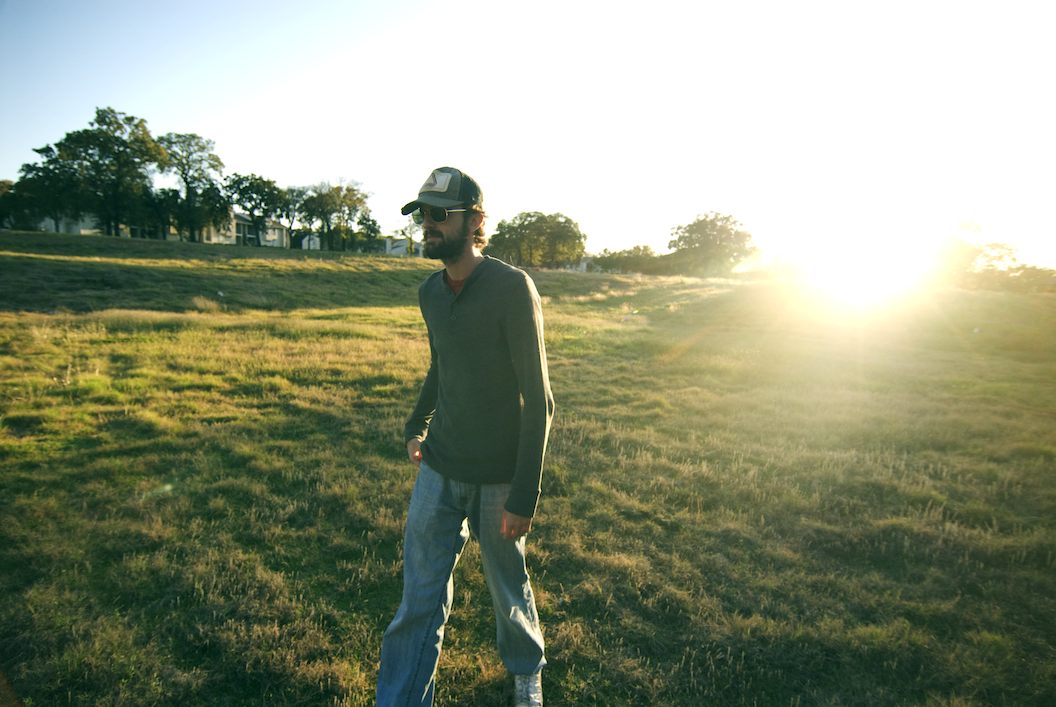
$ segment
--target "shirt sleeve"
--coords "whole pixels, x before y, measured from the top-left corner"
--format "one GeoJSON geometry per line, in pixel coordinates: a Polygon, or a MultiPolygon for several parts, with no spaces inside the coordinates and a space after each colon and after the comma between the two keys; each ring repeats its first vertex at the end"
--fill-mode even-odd
{"type": "Polygon", "coordinates": [[[423,441],[428,433],[428,428],[435,412],[438,393],[438,380],[437,357],[430,331],[428,337],[430,352],[430,363],[428,371],[421,387],[415,407],[405,423],[404,434],[405,443],[415,437],[423,441]]]}
{"type": "Polygon", "coordinates": [[[549,380],[544,339],[542,310],[540,298],[532,280],[522,272],[522,278],[512,290],[510,305],[505,318],[505,335],[522,402],[519,437],[515,472],[511,484],[511,491],[505,506],[507,511],[525,517],[534,517],[540,493],[542,469],[547,442],[555,407],[549,380]]]}

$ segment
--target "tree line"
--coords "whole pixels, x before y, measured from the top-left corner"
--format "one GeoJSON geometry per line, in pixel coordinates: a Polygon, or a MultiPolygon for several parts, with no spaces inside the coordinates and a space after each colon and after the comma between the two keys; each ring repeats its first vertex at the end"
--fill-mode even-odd
{"type": "MultiPolygon", "coordinates": [[[[269,220],[277,220],[291,232],[290,246],[297,247],[305,233],[319,234],[323,249],[370,251],[382,249],[381,231],[368,206],[366,193],[356,183],[281,187],[272,180],[256,174],[223,174],[224,166],[213,141],[192,133],[169,133],[154,137],[143,119],[108,108],[98,108],[87,128],[69,132],[59,141],[34,150],[40,159],[21,167],[18,181],[0,180],[0,228],[33,230],[50,221],[56,231],[64,218],[92,217],[101,232],[116,236],[124,227],[132,237],[165,238],[173,231],[183,240],[199,242],[208,226],[222,231],[230,227],[233,209],[238,208],[250,220],[249,240],[238,234],[238,243],[260,245],[269,220]],[[158,186],[156,176],[172,175],[177,187],[158,186]]],[[[733,217],[712,211],[673,229],[668,253],[659,254],[644,245],[614,252],[607,250],[592,258],[591,269],[649,274],[716,275],[728,273],[756,251],[750,233],[733,217]]],[[[487,252],[520,267],[570,267],[583,262],[586,238],[576,221],[561,213],[522,212],[512,219],[498,222],[487,252]]],[[[1050,292],[1056,290],[1056,272],[1017,263],[1009,247],[999,243],[975,247],[961,243],[946,261],[946,275],[963,286],[1050,292]]],[[[392,235],[414,241],[417,229],[409,223],[392,235]]]]}
{"type": "MultiPolygon", "coordinates": [[[[238,208],[250,221],[255,239],[245,240],[240,233],[237,242],[259,244],[268,222],[274,219],[290,230],[293,247],[305,233],[318,233],[325,250],[380,250],[380,229],[367,204],[367,196],[357,184],[279,187],[273,180],[254,174],[224,174],[224,166],[213,141],[193,133],[168,133],[154,137],[143,119],[109,108],[98,108],[87,128],[69,132],[59,141],[34,150],[40,159],[22,166],[17,181],[0,180],[0,227],[34,230],[49,222],[56,231],[63,219],[93,218],[98,229],[108,235],[118,235],[124,228],[132,237],[165,238],[174,231],[183,241],[200,242],[210,225],[220,231],[230,227],[233,209],[238,208]],[[157,176],[172,175],[175,187],[159,186],[157,176]]],[[[617,253],[604,252],[593,261],[596,269],[658,273],[707,274],[727,271],[753,251],[749,236],[731,217],[713,213],[675,230],[671,253],[657,257],[647,246],[617,253]]],[[[576,221],[561,213],[524,212],[498,223],[487,252],[521,267],[570,267],[584,259],[586,238],[576,221]]],[[[392,235],[413,241],[417,232],[409,223],[392,235]]]]}
{"type": "MultiPolygon", "coordinates": [[[[668,246],[672,252],[657,255],[649,246],[637,246],[616,252],[604,251],[593,259],[593,265],[598,269],[611,272],[629,272],[659,275],[672,274],[705,276],[726,274],[757,250],[751,243],[751,235],[732,217],[713,212],[697,217],[693,223],[674,228],[668,246]]],[[[973,245],[960,241],[950,241],[933,275],[939,281],[965,288],[1028,292],[1056,292],[1056,270],[1022,264],[1017,259],[1011,246],[1000,243],[973,245]]]]}
{"type": "MultiPolygon", "coordinates": [[[[705,276],[727,274],[757,250],[752,243],[752,237],[733,216],[711,212],[698,217],[693,223],[674,227],[669,245],[671,253],[657,254],[648,246],[636,246],[630,249],[616,252],[606,250],[590,259],[590,269],[611,272],[705,276]]],[[[489,253],[518,266],[539,267],[565,267],[578,264],[584,259],[586,237],[576,222],[561,213],[523,212],[513,219],[499,223],[488,247],[489,253]]]]}
{"type": "Polygon", "coordinates": [[[668,242],[669,254],[656,254],[651,247],[639,245],[625,250],[613,252],[605,250],[593,259],[594,266],[605,271],[666,275],[714,276],[727,274],[758,250],[752,243],[752,236],[734,217],[713,211],[697,217],[692,223],[675,227],[672,231],[672,239],[668,242]]]}
{"type": "Polygon", "coordinates": [[[143,119],[108,108],[98,108],[87,128],[69,132],[59,141],[34,150],[40,160],[21,166],[18,181],[0,180],[0,227],[33,230],[49,220],[57,231],[63,218],[93,217],[98,228],[107,235],[117,235],[124,226],[132,237],[165,238],[174,230],[182,240],[198,242],[209,225],[221,231],[229,227],[233,208],[239,208],[251,221],[250,240],[239,237],[239,242],[259,245],[269,220],[277,220],[289,230],[296,245],[299,233],[320,233],[323,247],[332,250],[373,250],[380,247],[380,229],[367,204],[367,195],[355,184],[280,187],[272,180],[256,174],[223,174],[224,166],[213,141],[192,133],[169,133],[154,137],[143,119]],[[154,179],[159,175],[175,176],[176,187],[159,187],[154,179]]]}
{"type": "Polygon", "coordinates": [[[993,290],[1037,293],[1041,292],[1056,293],[1056,270],[1028,265],[1019,262],[1012,247],[1003,243],[991,243],[973,245],[958,240],[948,244],[939,274],[947,282],[969,289],[993,290]]]}

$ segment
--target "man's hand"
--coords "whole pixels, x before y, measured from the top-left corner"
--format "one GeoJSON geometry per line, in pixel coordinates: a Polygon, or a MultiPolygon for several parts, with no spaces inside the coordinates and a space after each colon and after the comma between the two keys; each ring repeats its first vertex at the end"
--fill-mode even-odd
{"type": "Polygon", "coordinates": [[[417,438],[409,439],[406,444],[408,455],[411,462],[418,466],[422,459],[421,448],[420,450],[421,440],[417,438]]]}
{"type": "Polygon", "coordinates": [[[530,531],[532,523],[532,518],[514,514],[504,509],[501,522],[501,527],[500,532],[503,538],[510,540],[514,540],[526,534],[530,531]]]}

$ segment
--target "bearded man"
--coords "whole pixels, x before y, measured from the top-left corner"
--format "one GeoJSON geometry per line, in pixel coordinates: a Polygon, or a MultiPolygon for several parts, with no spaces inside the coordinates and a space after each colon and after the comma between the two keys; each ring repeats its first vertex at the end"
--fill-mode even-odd
{"type": "Polygon", "coordinates": [[[419,288],[419,305],[428,330],[431,359],[415,408],[406,422],[404,433],[409,461],[418,467],[405,527],[402,602],[383,638],[377,692],[377,705],[432,705],[436,671],[453,596],[453,571],[471,533],[477,540],[496,618],[498,651],[506,669],[513,675],[517,707],[542,707],[541,671],[545,663],[543,638],[525,560],[526,539],[537,508],[544,455],[554,410],[544,343],[541,302],[533,281],[525,272],[481,253],[486,246],[482,192],[475,180],[459,170],[443,166],[433,171],[415,198],[401,209],[422,225],[426,256],[440,260],[445,268],[429,276],[419,288]]]}

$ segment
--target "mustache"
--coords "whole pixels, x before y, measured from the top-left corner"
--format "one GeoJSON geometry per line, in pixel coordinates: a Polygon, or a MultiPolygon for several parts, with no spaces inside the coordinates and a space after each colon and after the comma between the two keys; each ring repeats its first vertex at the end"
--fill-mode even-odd
{"type": "Polygon", "coordinates": [[[423,234],[425,238],[434,237],[439,238],[443,241],[443,235],[441,231],[434,229],[430,228],[428,229],[424,229],[423,234]]]}

